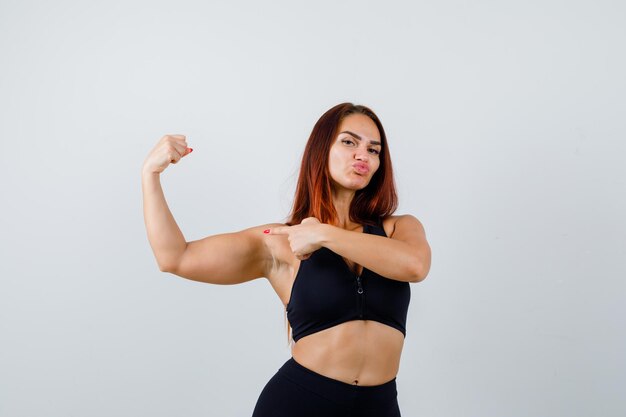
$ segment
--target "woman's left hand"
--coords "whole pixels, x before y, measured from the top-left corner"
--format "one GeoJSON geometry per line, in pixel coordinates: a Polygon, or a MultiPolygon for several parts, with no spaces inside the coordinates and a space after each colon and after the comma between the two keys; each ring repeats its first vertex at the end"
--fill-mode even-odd
{"type": "Polygon", "coordinates": [[[314,251],[318,250],[321,246],[320,241],[321,241],[320,228],[321,222],[315,217],[304,218],[300,225],[274,227],[270,229],[268,234],[273,235],[287,235],[288,240],[292,251],[298,260],[303,260],[308,259],[314,251]]]}

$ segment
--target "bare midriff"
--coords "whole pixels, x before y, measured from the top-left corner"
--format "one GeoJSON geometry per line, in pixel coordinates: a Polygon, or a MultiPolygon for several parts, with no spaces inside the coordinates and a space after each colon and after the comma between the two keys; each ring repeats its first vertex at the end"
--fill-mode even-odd
{"type": "MultiPolygon", "coordinates": [[[[321,375],[353,385],[368,386],[380,385],[392,380],[398,373],[401,354],[404,343],[404,335],[397,329],[379,322],[370,320],[353,320],[332,327],[303,337],[293,344],[291,349],[294,360],[303,366],[321,375]]],[[[300,264],[291,251],[287,239],[275,241],[272,245],[273,254],[279,261],[279,268],[270,280],[285,307],[288,303],[290,295],[300,264]]],[[[394,227],[391,217],[383,223],[386,235],[391,235],[394,227]]],[[[356,269],[353,264],[350,269],[356,269]]],[[[361,267],[358,276],[363,271],[361,267]]]]}
{"type": "Polygon", "coordinates": [[[401,353],[404,342],[404,335],[397,329],[375,321],[365,320],[356,320],[343,323],[301,338],[292,346],[292,355],[295,361],[301,365],[317,373],[349,384],[363,386],[371,386],[383,384],[393,379],[398,372],[401,353]]]}

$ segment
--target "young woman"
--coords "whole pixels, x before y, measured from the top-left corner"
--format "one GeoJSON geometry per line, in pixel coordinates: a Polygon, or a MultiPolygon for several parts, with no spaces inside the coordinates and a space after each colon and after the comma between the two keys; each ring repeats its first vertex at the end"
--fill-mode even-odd
{"type": "Polygon", "coordinates": [[[406,330],[406,319],[410,296],[410,284],[422,281],[430,270],[431,252],[422,223],[412,215],[394,216],[397,200],[387,139],[380,120],[368,107],[343,102],[324,113],[313,128],[304,152],[292,212],[287,223],[269,223],[233,233],[213,235],[197,241],[186,241],[169,210],[158,177],[170,163],[176,163],[192,151],[183,135],[165,135],[144,161],[142,173],[144,214],[148,237],[160,269],[188,279],[216,284],[236,284],[263,277],[267,279],[284,305],[292,332],[291,357],[266,384],[256,404],[252,417],[362,416],[399,417],[396,381],[406,330]]]}

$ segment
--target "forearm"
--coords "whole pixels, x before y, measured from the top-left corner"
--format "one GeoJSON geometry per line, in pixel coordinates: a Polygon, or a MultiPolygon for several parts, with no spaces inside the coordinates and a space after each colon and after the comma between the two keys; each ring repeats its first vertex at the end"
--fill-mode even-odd
{"type": "Polygon", "coordinates": [[[415,282],[420,281],[421,262],[418,251],[413,246],[401,241],[382,236],[350,231],[327,224],[322,225],[321,245],[338,254],[384,277],[400,281],[415,282]]]}
{"type": "Polygon", "coordinates": [[[166,271],[174,267],[182,255],[186,248],[187,244],[185,239],[168,207],[161,185],[159,173],[142,173],[143,210],[144,216],[144,220],[147,232],[147,236],[160,269],[166,271]]]}

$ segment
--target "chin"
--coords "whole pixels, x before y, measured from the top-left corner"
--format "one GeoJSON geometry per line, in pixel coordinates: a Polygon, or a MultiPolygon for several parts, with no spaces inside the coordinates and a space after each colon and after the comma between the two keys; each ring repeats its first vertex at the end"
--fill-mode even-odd
{"type": "Polygon", "coordinates": [[[354,177],[346,178],[344,182],[340,183],[333,179],[333,185],[336,187],[357,191],[365,188],[369,185],[371,178],[361,177],[363,176],[358,176],[359,180],[357,181],[354,180],[354,177]]]}
{"type": "Polygon", "coordinates": [[[368,181],[364,183],[354,184],[350,187],[346,187],[348,188],[356,190],[361,190],[365,188],[369,185],[369,181],[368,181]]]}

